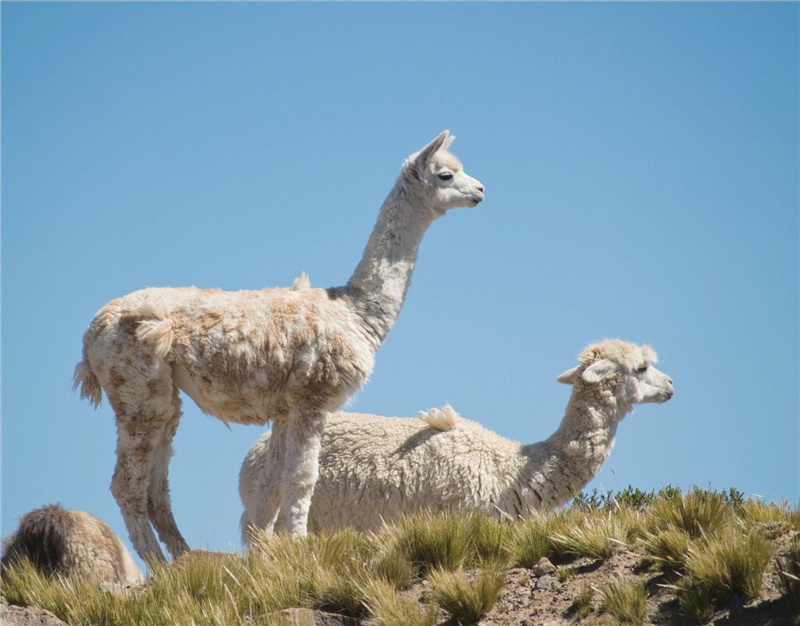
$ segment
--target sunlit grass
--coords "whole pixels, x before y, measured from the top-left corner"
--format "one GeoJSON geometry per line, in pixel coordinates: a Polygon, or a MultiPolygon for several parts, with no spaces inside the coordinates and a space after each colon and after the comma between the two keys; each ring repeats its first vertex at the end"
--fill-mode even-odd
{"type": "Polygon", "coordinates": [[[598,511],[588,513],[573,523],[562,528],[551,537],[553,544],[553,551],[556,556],[575,557],[586,557],[597,560],[605,560],[610,556],[615,547],[627,547],[641,532],[639,515],[635,510],[625,509],[616,514],[611,512],[603,513],[598,511]]]}
{"type": "Polygon", "coordinates": [[[606,584],[600,591],[603,610],[612,615],[617,623],[622,624],[641,625],[645,620],[647,609],[645,589],[643,584],[620,579],[616,579],[606,584]]]}
{"type": "Polygon", "coordinates": [[[530,517],[513,525],[508,540],[508,551],[512,554],[512,558],[515,563],[526,568],[532,568],[541,558],[550,556],[553,550],[552,533],[552,516],[536,513],[530,517]]]}
{"type": "Polygon", "coordinates": [[[668,575],[684,574],[689,547],[691,543],[691,539],[688,533],[682,529],[676,528],[669,528],[646,535],[643,541],[644,550],[659,570],[668,575]]]}
{"type": "Polygon", "coordinates": [[[439,608],[434,604],[423,604],[409,597],[403,597],[393,585],[381,580],[374,580],[366,583],[363,590],[366,606],[376,622],[381,626],[432,626],[438,622],[439,608]]]}
{"type": "Polygon", "coordinates": [[[693,539],[711,535],[731,524],[735,518],[734,507],[721,494],[699,489],[695,489],[687,494],[677,497],[662,498],[656,501],[649,510],[647,529],[652,533],[671,528],[675,528],[685,532],[693,539]]]}
{"type": "Polygon", "coordinates": [[[451,615],[459,624],[466,625],[476,624],[492,607],[499,597],[505,577],[505,571],[497,569],[487,569],[478,573],[476,580],[472,583],[464,572],[456,572],[441,570],[435,570],[430,573],[431,593],[431,599],[451,615]]]}
{"type": "MultiPolygon", "coordinates": [[[[171,565],[155,567],[143,587],[123,593],[106,592],[97,581],[47,579],[25,561],[4,571],[1,590],[4,602],[46,608],[69,624],[140,625],[271,624],[288,623],[281,611],[291,608],[323,610],[383,624],[431,625],[442,619],[445,612],[464,623],[479,619],[495,603],[508,567],[532,568],[543,556],[555,561],[561,584],[580,579],[584,566],[575,559],[604,560],[621,548],[652,562],[686,617],[701,622],[729,604],[734,594],[746,599],[759,598],[776,541],[798,525],[795,509],[745,499],[735,491],[721,495],[696,489],[685,496],[673,488],[655,495],[629,489],[619,500],[608,498],[554,512],[534,513],[524,520],[497,520],[481,514],[425,514],[408,517],[373,534],[350,531],[320,533],[296,540],[284,535],[257,535],[247,557],[224,553],[192,552],[171,565]]],[[[600,588],[605,613],[618,622],[638,623],[642,595],[625,587],[600,588]]],[[[800,616],[800,549],[796,545],[776,563],[784,597],[800,616]]],[[[592,611],[592,589],[586,588],[574,602],[569,614],[579,619],[592,611]]]]}

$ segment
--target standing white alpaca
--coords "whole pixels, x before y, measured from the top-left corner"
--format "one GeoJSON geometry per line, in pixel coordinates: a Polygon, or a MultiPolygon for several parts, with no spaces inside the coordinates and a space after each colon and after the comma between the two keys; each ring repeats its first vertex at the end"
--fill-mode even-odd
{"type": "Polygon", "coordinates": [[[118,432],[117,461],[111,486],[136,550],[144,560],[164,560],[150,522],[174,558],[189,549],[173,518],[167,480],[171,443],[181,415],[180,389],[193,399],[203,411],[227,422],[262,425],[273,419],[274,480],[263,514],[274,521],[282,507],[287,527],[293,535],[305,535],[312,492],[317,478],[320,441],[328,412],[337,409],[370,376],[375,356],[402,307],[423,235],[432,222],[454,207],[475,206],[484,199],[484,186],[464,173],[461,162],[446,150],[454,138],[446,131],[405,161],[396,184],[384,202],[362,258],[346,287],[326,289],[281,288],[233,292],[187,288],[145,289],[113,301],[99,311],[84,334],[83,361],[76,366],[75,385],[97,407],[103,388],[115,412],[118,432]]]}
{"type": "MultiPolygon", "coordinates": [[[[461,419],[450,406],[425,413],[421,418],[394,418],[338,412],[331,414],[322,442],[319,478],[308,518],[311,529],[336,529],[350,526],[360,530],[374,529],[402,515],[426,510],[449,511],[483,511],[490,515],[517,518],[534,509],[549,508],[563,504],[595,476],[612,450],[618,424],[636,403],[666,402],[674,393],[672,380],[650,364],[657,360],[651,348],[613,339],[586,347],[579,357],[580,365],[562,374],[557,380],[574,386],[561,426],[547,440],[531,445],[521,445],[502,437],[469,420],[461,419]]],[[[247,545],[253,528],[264,528],[270,522],[261,517],[262,501],[273,471],[269,454],[270,434],[266,432],[249,451],[241,468],[239,490],[245,508],[241,525],[243,542],[247,545]]]]}

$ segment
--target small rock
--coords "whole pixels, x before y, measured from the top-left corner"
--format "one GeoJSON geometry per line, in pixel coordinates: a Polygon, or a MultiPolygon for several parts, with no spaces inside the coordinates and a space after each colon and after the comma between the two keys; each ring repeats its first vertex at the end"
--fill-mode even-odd
{"type": "Polygon", "coordinates": [[[534,589],[543,590],[547,590],[551,589],[554,583],[555,579],[552,575],[544,575],[539,577],[534,585],[534,589]]]}
{"type": "Polygon", "coordinates": [[[65,623],[53,614],[45,610],[37,608],[2,604],[0,607],[0,625],[7,626],[66,626],[65,623]]]}
{"type": "Polygon", "coordinates": [[[537,563],[534,567],[532,571],[535,576],[540,577],[554,574],[556,570],[555,566],[545,557],[542,557],[537,563]]]}

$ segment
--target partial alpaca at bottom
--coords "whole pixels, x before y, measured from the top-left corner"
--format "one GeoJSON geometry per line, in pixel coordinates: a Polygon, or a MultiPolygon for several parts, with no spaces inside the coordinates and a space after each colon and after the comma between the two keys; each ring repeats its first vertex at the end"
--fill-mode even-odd
{"type": "MultiPolygon", "coordinates": [[[[565,414],[558,429],[547,440],[528,446],[505,439],[475,422],[460,418],[450,406],[429,411],[418,418],[395,418],[338,412],[330,415],[321,444],[320,471],[309,515],[309,527],[318,530],[351,527],[361,530],[374,529],[405,514],[426,510],[449,511],[483,511],[495,517],[522,517],[534,509],[552,508],[566,502],[598,473],[613,447],[617,426],[636,403],[665,402],[674,394],[672,379],[651,365],[658,359],[651,348],[617,340],[607,340],[587,347],[579,356],[580,364],[559,376],[558,381],[574,387],[565,414]]],[[[267,486],[274,478],[269,460],[270,432],[259,439],[246,456],[240,472],[239,492],[245,508],[241,521],[243,541],[247,546],[253,530],[266,528],[262,512],[267,486]]]]}
{"type": "Polygon", "coordinates": [[[58,505],[50,505],[27,513],[21,518],[19,528],[3,542],[2,568],[6,568],[22,558],[26,558],[46,576],[55,576],[92,578],[104,583],[124,585],[134,585],[143,581],[142,574],[117,535],[100,519],[84,511],[66,510],[58,505]]]}

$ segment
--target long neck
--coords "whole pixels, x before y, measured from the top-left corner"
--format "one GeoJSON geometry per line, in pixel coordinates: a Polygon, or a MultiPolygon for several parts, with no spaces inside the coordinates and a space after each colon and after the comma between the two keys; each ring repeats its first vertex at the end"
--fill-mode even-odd
{"type": "Polygon", "coordinates": [[[522,454],[526,459],[519,477],[519,487],[527,496],[527,506],[531,508],[548,508],[565,503],[595,477],[610,454],[613,447],[618,423],[632,407],[619,404],[611,387],[573,390],[565,415],[556,431],[545,441],[529,446],[522,446],[522,454]]]}
{"type": "Polygon", "coordinates": [[[378,346],[382,343],[397,318],[404,301],[416,261],[421,240],[433,220],[433,213],[423,206],[422,200],[413,193],[414,186],[404,172],[384,203],[361,260],[345,288],[370,335],[374,337],[378,346]]]}

